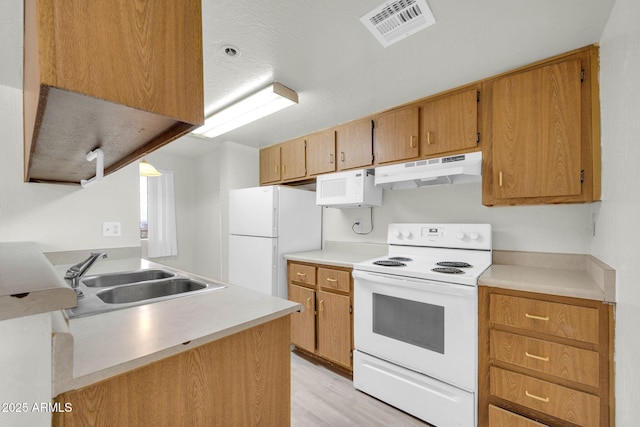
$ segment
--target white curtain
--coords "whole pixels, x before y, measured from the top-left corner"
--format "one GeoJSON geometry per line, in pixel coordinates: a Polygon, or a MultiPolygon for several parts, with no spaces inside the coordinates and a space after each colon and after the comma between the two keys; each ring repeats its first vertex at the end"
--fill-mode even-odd
{"type": "Polygon", "coordinates": [[[174,188],[173,172],[169,171],[161,170],[161,176],[157,177],[149,177],[147,181],[148,197],[148,258],[158,257],[177,256],[177,241],[175,207],[174,188]]]}

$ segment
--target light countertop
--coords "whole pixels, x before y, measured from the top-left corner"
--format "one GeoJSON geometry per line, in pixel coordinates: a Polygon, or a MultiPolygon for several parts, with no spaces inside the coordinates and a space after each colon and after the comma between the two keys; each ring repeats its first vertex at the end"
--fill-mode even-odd
{"type": "Polygon", "coordinates": [[[76,294],[54,269],[35,243],[31,242],[2,242],[0,246],[0,320],[4,320],[68,308],[76,305],[76,294]]]}
{"type": "Polygon", "coordinates": [[[384,255],[388,252],[388,248],[386,244],[370,244],[343,242],[325,242],[323,249],[317,250],[286,254],[285,259],[293,261],[330,265],[334,266],[352,268],[354,264],[384,255]]]}
{"type": "MultiPolygon", "coordinates": [[[[227,287],[190,296],[186,295],[172,299],[100,314],[68,320],[61,311],[54,314],[53,367],[53,397],[65,391],[79,388],[192,348],[281,317],[299,310],[301,306],[293,302],[261,294],[229,284],[227,287]]],[[[139,259],[99,260],[89,274],[136,270],[140,268],[167,268],[166,266],[139,259]]],[[[59,266],[59,271],[64,271],[66,266],[59,266]]]]}
{"type": "Polygon", "coordinates": [[[479,285],[564,296],[595,300],[611,303],[616,303],[615,282],[615,272],[612,268],[593,257],[588,255],[526,253],[508,252],[498,253],[494,252],[494,264],[483,273],[479,279],[479,285]]]}

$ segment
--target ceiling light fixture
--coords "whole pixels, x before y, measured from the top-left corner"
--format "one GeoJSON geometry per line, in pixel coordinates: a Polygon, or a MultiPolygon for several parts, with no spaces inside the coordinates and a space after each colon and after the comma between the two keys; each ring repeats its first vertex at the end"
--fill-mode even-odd
{"type": "Polygon", "coordinates": [[[140,162],[139,167],[139,172],[140,176],[153,177],[161,176],[161,173],[152,165],[148,163],[147,163],[145,159],[144,159],[140,162]]]}
{"type": "Polygon", "coordinates": [[[274,82],[268,86],[225,108],[215,113],[207,118],[204,125],[191,133],[209,138],[218,136],[240,127],[292,105],[298,103],[298,96],[296,92],[278,83],[274,82]]]}

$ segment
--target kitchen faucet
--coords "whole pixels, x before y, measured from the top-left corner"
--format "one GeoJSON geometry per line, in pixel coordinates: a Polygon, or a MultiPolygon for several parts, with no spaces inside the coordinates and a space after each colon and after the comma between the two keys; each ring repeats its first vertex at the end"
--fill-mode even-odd
{"type": "Polygon", "coordinates": [[[88,258],[73,266],[69,268],[66,272],[64,277],[74,290],[75,290],[77,297],[83,297],[84,295],[79,286],[80,279],[91,267],[99,258],[106,258],[108,253],[92,253],[88,258]]]}

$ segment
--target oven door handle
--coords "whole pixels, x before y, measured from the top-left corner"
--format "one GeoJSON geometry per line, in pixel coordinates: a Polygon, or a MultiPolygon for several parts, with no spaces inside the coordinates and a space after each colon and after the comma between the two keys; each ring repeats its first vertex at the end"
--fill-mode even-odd
{"type": "MultiPolygon", "coordinates": [[[[472,297],[478,294],[476,286],[454,284],[414,278],[354,270],[353,269],[352,275],[354,279],[359,279],[383,285],[391,286],[406,287],[420,290],[428,292],[434,292],[451,295],[472,297]]],[[[358,287],[358,282],[354,280],[354,286],[358,287]]]]}

